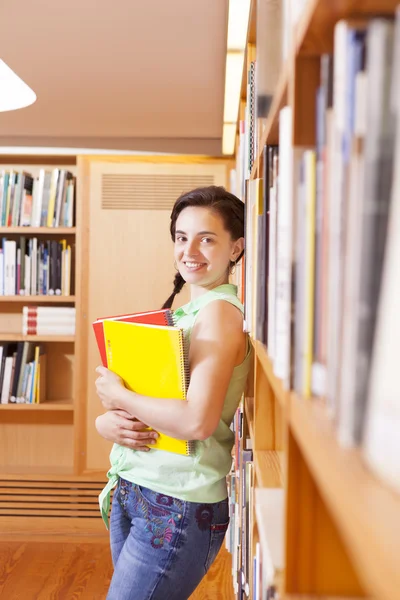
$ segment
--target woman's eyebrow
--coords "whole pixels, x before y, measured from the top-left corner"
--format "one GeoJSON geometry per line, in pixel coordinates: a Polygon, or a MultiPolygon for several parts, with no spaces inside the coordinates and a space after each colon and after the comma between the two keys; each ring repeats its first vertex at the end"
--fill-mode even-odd
{"type": "MultiPolygon", "coordinates": [[[[212,235],[217,236],[217,233],[210,231],[201,231],[196,234],[197,235],[212,235]]],[[[176,230],[175,234],[180,234],[187,235],[186,232],[185,232],[181,230],[176,230]]]]}

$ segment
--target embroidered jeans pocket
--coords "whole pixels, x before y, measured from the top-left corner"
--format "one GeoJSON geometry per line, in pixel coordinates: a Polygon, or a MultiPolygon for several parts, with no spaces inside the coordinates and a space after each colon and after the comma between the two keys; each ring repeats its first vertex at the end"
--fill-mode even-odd
{"type": "Polygon", "coordinates": [[[210,542],[208,554],[206,560],[205,566],[206,572],[208,571],[215,559],[221,547],[225,537],[225,535],[229,525],[229,519],[227,522],[220,524],[211,524],[210,529],[210,542]]]}

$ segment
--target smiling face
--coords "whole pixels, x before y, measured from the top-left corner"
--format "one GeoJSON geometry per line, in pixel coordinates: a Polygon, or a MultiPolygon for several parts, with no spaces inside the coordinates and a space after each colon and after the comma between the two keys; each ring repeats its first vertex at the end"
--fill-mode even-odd
{"type": "Polygon", "coordinates": [[[232,240],[231,235],[224,227],[224,223],[220,215],[214,210],[203,207],[186,207],[179,215],[176,222],[174,255],[177,267],[185,281],[198,289],[196,293],[212,289],[229,281],[229,269],[230,261],[234,261],[243,250],[244,239],[232,240]]]}

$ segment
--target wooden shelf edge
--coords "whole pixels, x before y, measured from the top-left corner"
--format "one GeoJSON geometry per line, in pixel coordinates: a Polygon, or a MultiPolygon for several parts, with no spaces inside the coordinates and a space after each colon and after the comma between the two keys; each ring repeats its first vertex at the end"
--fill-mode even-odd
{"type": "Polygon", "coordinates": [[[27,410],[34,411],[70,411],[68,412],[74,411],[74,405],[72,400],[61,400],[57,401],[47,401],[40,403],[14,403],[0,404],[0,411],[23,411],[27,410]]]}
{"type": "Polygon", "coordinates": [[[308,0],[300,17],[294,32],[295,44],[296,53],[306,55],[319,55],[323,53],[332,51],[333,30],[335,25],[338,20],[352,17],[392,14],[393,15],[398,4],[398,0],[336,0],[334,3],[330,0],[308,0]]]}
{"type": "Polygon", "coordinates": [[[290,402],[289,425],[296,439],[323,498],[327,505],[355,564],[368,594],[383,600],[393,599],[393,590],[400,590],[400,571],[398,561],[400,553],[400,538],[396,523],[400,523],[400,496],[379,481],[368,469],[362,459],[359,449],[347,449],[339,447],[332,422],[324,405],[317,399],[302,399],[292,392],[290,402]]]}
{"type": "Polygon", "coordinates": [[[62,342],[75,343],[75,336],[49,335],[27,335],[12,333],[0,333],[0,343],[9,341],[14,342],[22,341],[43,342],[62,342]]]}
{"type": "Polygon", "coordinates": [[[266,376],[270,384],[275,396],[278,400],[282,408],[288,407],[289,403],[290,392],[285,389],[283,383],[274,373],[272,363],[268,355],[267,349],[260,341],[251,339],[251,341],[255,350],[256,357],[258,358],[266,376]]]}
{"type": "Polygon", "coordinates": [[[268,451],[256,450],[252,452],[257,479],[258,487],[263,488],[283,488],[284,477],[283,476],[283,451],[268,451]]]}
{"type": "Polygon", "coordinates": [[[244,404],[244,410],[248,426],[251,439],[254,440],[254,398],[252,397],[245,397],[244,404]]]}
{"type": "Polygon", "coordinates": [[[45,295],[23,296],[25,295],[8,296],[0,295],[0,303],[24,303],[22,302],[31,303],[75,303],[76,299],[75,295],[65,296],[49,295],[45,295]]]}
{"type": "Polygon", "coordinates": [[[76,233],[76,227],[6,227],[2,226],[4,227],[0,227],[0,235],[15,234],[25,234],[29,236],[36,234],[43,235],[71,235],[76,233]]]}

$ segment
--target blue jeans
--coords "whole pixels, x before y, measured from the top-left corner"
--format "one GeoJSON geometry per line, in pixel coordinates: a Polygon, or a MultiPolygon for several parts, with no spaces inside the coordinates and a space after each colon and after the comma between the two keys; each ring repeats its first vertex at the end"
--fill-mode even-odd
{"type": "Polygon", "coordinates": [[[110,527],[111,549],[114,572],[106,600],[187,600],[208,570],[216,557],[221,546],[229,523],[228,499],[215,503],[195,503],[181,500],[155,492],[122,479],[120,479],[113,497],[110,527]]]}

